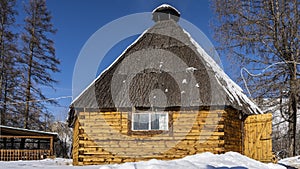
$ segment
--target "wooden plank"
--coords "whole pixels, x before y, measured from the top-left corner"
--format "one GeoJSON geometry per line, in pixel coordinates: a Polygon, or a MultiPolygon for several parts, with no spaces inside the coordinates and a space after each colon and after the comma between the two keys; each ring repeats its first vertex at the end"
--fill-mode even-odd
{"type": "Polygon", "coordinates": [[[74,128],[73,131],[73,144],[72,151],[73,161],[73,165],[79,165],[78,159],[79,145],[79,131],[80,127],[79,123],[79,119],[77,118],[75,122],[74,128]]]}
{"type": "Polygon", "coordinates": [[[245,128],[244,143],[244,154],[248,156],[257,160],[264,161],[268,161],[270,162],[272,158],[272,144],[271,135],[270,137],[272,130],[272,115],[270,114],[260,114],[262,115],[257,115],[249,116],[245,121],[245,125],[244,123],[245,128]]]}

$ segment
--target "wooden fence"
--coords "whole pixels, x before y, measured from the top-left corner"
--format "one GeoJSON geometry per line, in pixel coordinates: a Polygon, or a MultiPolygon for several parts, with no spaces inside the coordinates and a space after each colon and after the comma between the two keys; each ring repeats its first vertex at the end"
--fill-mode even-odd
{"type": "Polygon", "coordinates": [[[51,151],[52,150],[28,150],[10,149],[1,149],[0,152],[0,161],[9,161],[26,160],[40,160],[50,156],[52,154],[51,151]]]}

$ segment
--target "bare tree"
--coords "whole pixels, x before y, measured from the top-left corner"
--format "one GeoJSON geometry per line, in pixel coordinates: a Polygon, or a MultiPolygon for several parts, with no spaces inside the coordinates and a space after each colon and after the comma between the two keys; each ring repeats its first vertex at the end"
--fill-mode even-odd
{"type": "Polygon", "coordinates": [[[51,131],[56,132],[58,133],[59,141],[55,143],[55,152],[57,157],[70,158],[72,142],[72,129],[69,127],[68,126],[67,122],[59,121],[55,121],[57,122],[52,123],[51,131]]]}
{"type": "Polygon", "coordinates": [[[277,110],[281,111],[282,119],[288,122],[288,135],[289,145],[288,147],[290,155],[296,155],[296,135],[297,113],[297,105],[298,101],[297,94],[299,94],[299,73],[300,67],[299,63],[300,57],[300,27],[300,4],[299,0],[263,0],[259,1],[255,0],[212,0],[212,7],[216,16],[213,25],[216,39],[220,45],[220,51],[228,56],[233,61],[237,62],[241,67],[245,67],[255,73],[260,73],[260,76],[251,75],[247,77],[248,88],[253,99],[264,98],[269,102],[265,103],[270,107],[277,107],[277,110]]]}
{"type": "MultiPolygon", "coordinates": [[[[52,87],[57,81],[51,77],[51,73],[60,72],[57,66],[61,63],[55,55],[54,41],[49,38],[57,31],[53,27],[51,20],[51,14],[47,9],[45,0],[30,0],[29,4],[25,6],[25,11],[27,15],[25,22],[25,31],[22,35],[23,47],[23,56],[22,62],[24,66],[24,93],[25,102],[24,119],[24,128],[37,128],[43,115],[49,114],[45,106],[44,102],[40,102],[37,100],[47,100],[46,96],[42,92],[40,87],[45,86],[52,87]]],[[[49,100],[46,102],[55,104],[56,102],[53,100],[49,100]]]]}

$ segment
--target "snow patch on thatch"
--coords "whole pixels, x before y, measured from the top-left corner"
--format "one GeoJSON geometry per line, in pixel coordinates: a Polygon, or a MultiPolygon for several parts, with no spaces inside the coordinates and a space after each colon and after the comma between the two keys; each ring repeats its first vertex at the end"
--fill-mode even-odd
{"type": "Polygon", "coordinates": [[[211,67],[214,72],[215,72],[215,76],[218,82],[223,88],[225,92],[226,92],[230,99],[231,103],[237,102],[239,106],[243,106],[243,103],[247,103],[250,107],[248,107],[248,110],[254,114],[262,114],[262,112],[254,103],[254,102],[249,99],[243,92],[243,91],[240,86],[237,85],[220,67],[205,51],[191,36],[188,32],[183,29],[184,33],[187,34],[190,39],[191,43],[196,47],[198,53],[200,54],[207,64],[207,66],[211,67]]]}

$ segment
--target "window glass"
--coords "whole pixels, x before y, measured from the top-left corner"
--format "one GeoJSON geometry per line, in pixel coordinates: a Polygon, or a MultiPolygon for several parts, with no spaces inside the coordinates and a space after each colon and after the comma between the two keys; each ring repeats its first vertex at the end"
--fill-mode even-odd
{"type": "Polygon", "coordinates": [[[133,113],[132,124],[133,125],[132,128],[134,130],[168,130],[168,113],[163,112],[159,113],[154,113],[150,112],[148,113],[133,113]]]}
{"type": "Polygon", "coordinates": [[[148,130],[149,128],[149,114],[147,113],[148,114],[140,113],[135,113],[133,117],[133,130],[148,130]]]}
{"type": "Polygon", "coordinates": [[[154,130],[159,130],[160,129],[159,114],[151,114],[151,129],[154,130]]]}

